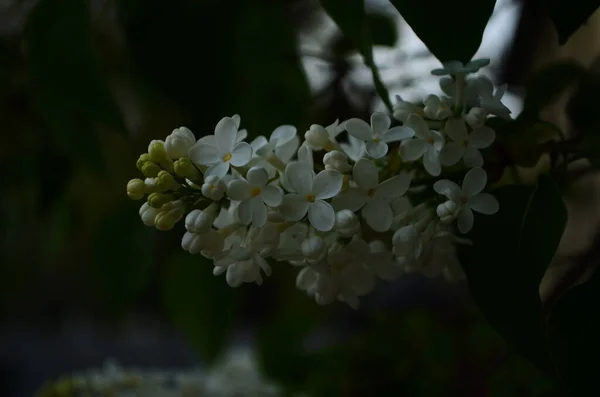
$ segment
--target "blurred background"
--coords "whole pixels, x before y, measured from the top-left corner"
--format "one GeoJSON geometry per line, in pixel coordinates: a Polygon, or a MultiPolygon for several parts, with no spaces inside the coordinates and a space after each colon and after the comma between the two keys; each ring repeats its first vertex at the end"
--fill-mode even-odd
{"type": "MultiPolygon", "coordinates": [[[[279,124],[294,124],[302,134],[313,123],[328,125],[336,119],[368,118],[371,111],[384,108],[372,86],[370,73],[315,0],[169,0],[1,0],[0,9],[0,394],[7,397],[30,397],[46,382],[66,373],[100,366],[108,356],[127,366],[142,368],[186,368],[209,365],[229,347],[241,345],[255,348],[261,370],[273,380],[309,394],[349,396],[386,395],[390,389],[409,396],[560,396],[550,381],[511,351],[487,324],[469,298],[467,286],[413,276],[380,286],[355,312],[341,304],[321,308],[294,287],[296,269],[281,265],[261,288],[249,284],[234,290],[213,274],[210,262],[183,253],[180,247],[183,225],[166,234],[144,226],[138,216],[139,202],[131,202],[124,193],[127,181],[140,175],[134,164],[151,139],[164,139],[175,127],[188,126],[198,137],[212,133],[219,118],[240,113],[243,127],[253,136],[270,134],[279,124]]],[[[533,71],[557,59],[572,58],[600,72],[600,12],[561,48],[541,0],[499,0],[476,57],[491,57],[490,77],[499,84],[508,84],[507,104],[515,116],[520,110],[524,84],[533,71]]],[[[440,90],[430,70],[440,65],[386,0],[369,0],[368,4],[376,43],[375,58],[390,93],[413,101],[440,90]]],[[[594,249],[600,214],[596,203],[599,193],[596,175],[586,173],[569,207],[572,216],[554,272],[548,274],[541,292],[569,271],[570,260],[594,249]]],[[[569,126],[556,108],[548,110],[550,120],[569,126]]]]}

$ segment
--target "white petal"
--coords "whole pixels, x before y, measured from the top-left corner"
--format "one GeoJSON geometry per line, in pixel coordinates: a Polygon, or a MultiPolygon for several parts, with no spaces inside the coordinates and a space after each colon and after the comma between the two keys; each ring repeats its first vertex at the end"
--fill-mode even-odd
{"type": "Polygon", "coordinates": [[[228,197],[232,200],[239,201],[244,200],[250,197],[250,188],[249,184],[245,180],[239,179],[235,179],[230,181],[227,185],[227,193],[228,197]]]}
{"type": "Polygon", "coordinates": [[[201,143],[205,145],[217,146],[216,144],[216,140],[214,135],[206,135],[208,136],[201,137],[196,143],[200,144],[201,143]]]}
{"type": "Polygon", "coordinates": [[[449,198],[450,200],[457,201],[461,194],[461,188],[454,182],[450,180],[446,179],[436,181],[433,185],[433,188],[438,194],[443,195],[449,198]]]}
{"type": "Polygon", "coordinates": [[[316,200],[308,206],[308,217],[310,222],[314,228],[320,231],[328,231],[332,229],[335,223],[335,213],[333,209],[330,204],[324,201],[320,200],[316,200]]]}
{"type": "Polygon", "coordinates": [[[374,196],[374,198],[380,198],[384,199],[389,200],[399,197],[405,194],[408,189],[410,185],[411,179],[411,175],[405,172],[399,175],[393,177],[382,182],[376,189],[374,196]]]}
{"type": "Polygon", "coordinates": [[[320,172],[316,176],[314,180],[312,188],[312,192],[316,198],[321,200],[326,199],[333,197],[339,193],[342,187],[343,181],[343,177],[341,173],[337,171],[331,170],[325,170],[320,172]]]}
{"type": "Polygon", "coordinates": [[[243,142],[238,142],[233,148],[231,152],[232,158],[231,156],[230,162],[233,166],[238,167],[245,166],[249,162],[252,157],[252,148],[249,143],[243,142]]]}
{"type": "Polygon", "coordinates": [[[262,167],[253,167],[248,170],[246,177],[248,182],[251,186],[262,187],[266,185],[268,181],[268,174],[266,170],[262,167]]]}
{"type": "Polygon", "coordinates": [[[481,193],[474,196],[469,199],[468,203],[471,209],[475,211],[483,214],[490,215],[495,214],[499,209],[499,205],[498,201],[492,194],[488,193],[481,193]]]}
{"type": "Polygon", "coordinates": [[[384,113],[380,112],[376,112],[371,115],[371,128],[374,134],[377,135],[381,134],[388,130],[391,124],[391,119],[384,113]]]}
{"type": "Polygon", "coordinates": [[[408,139],[414,136],[414,130],[408,127],[404,126],[396,126],[381,134],[381,139],[385,142],[395,142],[403,140],[408,139]]]}
{"type": "Polygon", "coordinates": [[[198,142],[191,147],[188,151],[188,155],[193,163],[200,165],[211,165],[221,161],[219,151],[216,146],[214,146],[198,142]]]}
{"type": "Polygon", "coordinates": [[[483,126],[476,129],[472,131],[472,132],[469,136],[469,144],[474,146],[475,148],[482,149],[491,146],[495,139],[495,133],[493,129],[487,126],[483,126]]]}
{"type": "Polygon", "coordinates": [[[259,156],[261,157],[265,157],[272,153],[274,150],[276,146],[276,141],[271,141],[273,142],[268,142],[265,144],[259,147],[255,150],[253,149],[254,153],[259,156]]]}
{"type": "Polygon", "coordinates": [[[216,176],[220,178],[222,178],[226,175],[229,170],[229,166],[230,167],[228,162],[220,162],[211,166],[205,171],[204,175],[205,177],[212,176],[216,176]]]}
{"type": "Polygon", "coordinates": [[[337,210],[348,209],[354,212],[358,211],[369,199],[367,193],[364,189],[360,188],[348,188],[335,197],[332,202],[333,207],[337,210]]]}
{"type": "Polygon", "coordinates": [[[477,167],[469,170],[465,176],[462,185],[462,192],[466,197],[470,198],[481,192],[485,188],[487,181],[487,175],[485,171],[481,168],[477,167]]]}
{"type": "Polygon", "coordinates": [[[256,264],[262,269],[266,276],[271,276],[272,272],[272,268],[264,258],[258,255],[255,255],[254,259],[255,259],[256,264]]]}
{"type": "Polygon", "coordinates": [[[275,155],[282,161],[287,164],[293,157],[296,153],[299,147],[300,143],[300,139],[296,134],[294,137],[284,144],[277,146],[275,150],[275,155]]]}
{"type": "Polygon", "coordinates": [[[468,233],[472,229],[474,222],[474,216],[472,210],[467,207],[463,207],[459,212],[457,218],[457,222],[459,231],[464,234],[468,233]]]}
{"type": "Polygon", "coordinates": [[[230,118],[235,122],[236,128],[239,128],[241,123],[241,116],[237,114],[235,114],[230,118]]]}
{"type": "Polygon", "coordinates": [[[283,125],[276,128],[271,135],[270,141],[277,141],[277,146],[283,145],[295,137],[297,131],[295,126],[289,125],[283,125]]]}
{"type": "Polygon", "coordinates": [[[283,197],[281,206],[279,208],[280,213],[289,221],[298,221],[302,219],[306,214],[308,209],[309,204],[304,195],[294,194],[288,194],[283,197]]]}
{"type": "Polygon", "coordinates": [[[382,141],[377,141],[371,140],[366,142],[365,148],[368,155],[374,158],[382,158],[387,154],[388,150],[388,145],[382,141]]]}
{"type": "Polygon", "coordinates": [[[237,211],[238,218],[241,224],[248,225],[252,220],[252,199],[247,199],[242,201],[236,209],[237,211]]]}
{"type": "Polygon", "coordinates": [[[382,199],[372,199],[366,204],[361,213],[367,224],[376,232],[385,232],[390,228],[393,218],[393,213],[389,203],[382,199]]]}
{"type": "Polygon", "coordinates": [[[439,156],[440,163],[445,166],[451,166],[457,164],[463,156],[465,152],[465,147],[459,142],[454,141],[452,142],[448,142],[441,150],[439,156]]]}
{"type": "Polygon", "coordinates": [[[250,142],[250,144],[254,153],[256,153],[258,149],[268,144],[268,141],[266,137],[262,136],[259,136],[250,142]]]}
{"type": "Polygon", "coordinates": [[[420,158],[426,152],[428,145],[424,140],[420,139],[412,139],[403,142],[400,148],[400,154],[402,158],[406,161],[414,161],[420,158]]]}
{"type": "Polygon", "coordinates": [[[268,185],[263,187],[260,196],[264,203],[270,207],[277,207],[281,204],[283,196],[283,192],[278,186],[272,185],[268,185]]]}
{"type": "Polygon", "coordinates": [[[292,162],[286,166],[285,172],[287,180],[295,191],[299,194],[304,195],[312,193],[313,182],[315,177],[314,172],[311,165],[303,162],[292,162]]]}
{"type": "Polygon", "coordinates": [[[219,149],[219,153],[230,153],[232,152],[237,139],[237,128],[235,122],[231,117],[225,117],[220,120],[215,128],[215,136],[216,144],[219,149]]]}
{"type": "Polygon", "coordinates": [[[376,165],[369,160],[365,159],[361,159],[353,166],[353,179],[357,184],[360,187],[365,190],[368,190],[374,188],[378,185],[379,181],[378,171],[376,165]]]}
{"type": "Polygon", "coordinates": [[[267,209],[265,205],[260,197],[255,197],[249,200],[248,200],[251,204],[250,211],[251,209],[251,214],[252,224],[257,227],[261,227],[265,225],[267,221],[267,209]]]}
{"type": "Polygon", "coordinates": [[[346,129],[349,134],[361,140],[366,141],[373,139],[373,134],[370,126],[363,120],[356,118],[352,119],[348,120],[345,124],[346,129]]]}
{"type": "Polygon", "coordinates": [[[228,285],[233,288],[239,287],[243,283],[246,273],[246,269],[242,263],[236,262],[227,268],[226,279],[228,285]]]}
{"type": "Polygon", "coordinates": [[[424,135],[429,131],[429,127],[422,117],[417,114],[413,113],[409,115],[404,125],[414,130],[415,134],[418,138],[424,138],[424,135]]]}
{"type": "Polygon", "coordinates": [[[461,119],[451,119],[446,122],[445,128],[445,132],[452,140],[456,141],[461,142],[468,139],[468,131],[465,122],[461,119]]]}
{"type": "Polygon", "coordinates": [[[469,145],[465,150],[463,156],[463,161],[467,167],[482,167],[484,163],[483,157],[478,149],[473,146],[469,145]]]}
{"type": "Polygon", "coordinates": [[[297,154],[298,156],[298,161],[309,165],[309,166],[312,170],[314,164],[313,159],[313,153],[311,148],[305,143],[304,143],[299,146],[297,154]]]}
{"type": "MultiPolygon", "coordinates": [[[[237,132],[236,138],[236,142],[240,142],[246,139],[246,138],[248,134],[246,129],[242,129],[237,132]]],[[[237,127],[239,128],[239,124],[237,127]]]]}
{"type": "Polygon", "coordinates": [[[440,155],[434,146],[430,146],[423,157],[423,162],[425,170],[432,176],[436,176],[440,175],[441,171],[440,155]]]}

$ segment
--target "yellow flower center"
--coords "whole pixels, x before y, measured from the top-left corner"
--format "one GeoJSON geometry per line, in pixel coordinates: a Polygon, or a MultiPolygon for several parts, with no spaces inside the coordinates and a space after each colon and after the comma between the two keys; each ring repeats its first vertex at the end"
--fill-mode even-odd
{"type": "Polygon", "coordinates": [[[228,153],[223,156],[223,161],[228,162],[232,158],[232,154],[230,153],[228,153]]]}
{"type": "Polygon", "coordinates": [[[324,146],[324,149],[329,152],[335,149],[335,147],[332,141],[330,140],[326,142],[324,146]]]}
{"type": "Polygon", "coordinates": [[[307,201],[312,202],[314,202],[316,198],[315,195],[311,194],[307,194],[305,197],[307,201]]]}
{"type": "Polygon", "coordinates": [[[465,196],[461,196],[459,199],[460,203],[464,205],[468,203],[468,198],[465,196]]]}
{"type": "Polygon", "coordinates": [[[367,195],[370,197],[373,197],[374,193],[375,195],[376,188],[372,188],[367,191],[367,195]]]}
{"type": "Polygon", "coordinates": [[[381,139],[379,138],[375,138],[372,140],[376,143],[380,143],[381,141],[381,139]]]}
{"type": "Polygon", "coordinates": [[[432,145],[436,142],[435,141],[433,137],[430,137],[426,139],[426,142],[432,145]]]}
{"type": "Polygon", "coordinates": [[[466,148],[468,145],[468,140],[463,140],[461,143],[462,146],[466,148]]]}
{"type": "Polygon", "coordinates": [[[252,197],[256,197],[256,196],[260,195],[261,191],[262,190],[258,187],[254,187],[251,191],[251,195],[252,197]]]}

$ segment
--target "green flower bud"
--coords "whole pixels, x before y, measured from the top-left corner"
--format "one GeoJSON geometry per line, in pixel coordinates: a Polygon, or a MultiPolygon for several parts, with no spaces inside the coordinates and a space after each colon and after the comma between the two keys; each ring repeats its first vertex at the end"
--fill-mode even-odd
{"type": "Polygon", "coordinates": [[[127,196],[133,200],[139,200],[143,198],[146,192],[146,187],[145,182],[140,179],[133,179],[128,182],[127,187],[127,196]]]}
{"type": "Polygon", "coordinates": [[[163,205],[173,200],[173,198],[171,195],[160,193],[153,193],[148,196],[148,200],[147,201],[150,206],[157,209],[161,208],[163,205]]]}
{"type": "Polygon", "coordinates": [[[143,153],[145,154],[140,155],[136,163],[138,170],[142,171],[142,168],[145,163],[149,161],[150,161],[150,155],[147,153],[143,153]]]}
{"type": "Polygon", "coordinates": [[[164,144],[164,142],[159,140],[152,140],[148,148],[148,152],[151,160],[157,163],[160,163],[168,159],[168,158],[164,144]]]}
{"type": "Polygon", "coordinates": [[[156,177],[161,170],[160,166],[154,162],[150,161],[148,161],[142,166],[141,170],[144,175],[148,178],[152,178],[156,177]]]}
{"type": "Polygon", "coordinates": [[[201,174],[188,157],[181,157],[175,162],[174,166],[175,174],[180,177],[189,179],[193,181],[199,181],[201,178],[201,174]]]}
{"type": "Polygon", "coordinates": [[[177,220],[177,219],[170,215],[170,212],[161,212],[156,216],[155,221],[155,228],[161,231],[167,231],[171,230],[174,226],[177,220]]]}

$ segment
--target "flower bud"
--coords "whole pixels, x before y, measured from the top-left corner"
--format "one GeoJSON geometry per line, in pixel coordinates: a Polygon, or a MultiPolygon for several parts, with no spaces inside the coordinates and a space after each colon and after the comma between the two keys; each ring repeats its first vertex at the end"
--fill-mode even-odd
{"type": "Polygon", "coordinates": [[[305,138],[306,142],[312,149],[316,150],[320,150],[330,145],[329,133],[327,131],[323,126],[314,124],[310,126],[310,128],[305,134],[305,138]]]}
{"type": "Polygon", "coordinates": [[[194,210],[189,213],[186,217],[185,222],[185,226],[188,231],[194,233],[199,234],[206,233],[212,226],[218,214],[219,204],[213,203],[208,207],[204,210],[194,210]]]}
{"type": "Polygon", "coordinates": [[[326,170],[333,170],[337,171],[341,173],[346,173],[351,171],[352,167],[348,163],[348,157],[343,153],[337,150],[333,150],[325,154],[323,158],[323,162],[326,170]]]}
{"type": "Polygon", "coordinates": [[[436,120],[443,120],[451,116],[452,112],[449,106],[441,100],[438,96],[434,95],[429,95],[424,102],[425,106],[423,110],[425,117],[436,120]]]}
{"type": "Polygon", "coordinates": [[[174,170],[176,175],[182,178],[186,178],[191,180],[196,181],[201,179],[201,174],[188,157],[180,157],[174,164],[174,170]]]}
{"type": "Polygon", "coordinates": [[[456,219],[457,214],[460,209],[459,205],[455,202],[451,200],[447,200],[447,201],[441,204],[440,203],[436,209],[436,212],[441,222],[446,223],[446,224],[450,223],[456,219]]]}
{"type": "Polygon", "coordinates": [[[214,201],[217,201],[222,199],[227,189],[227,185],[218,177],[214,175],[211,175],[206,178],[201,188],[202,194],[206,197],[214,201]]]}
{"type": "Polygon", "coordinates": [[[176,159],[182,157],[187,156],[189,148],[195,144],[196,140],[194,135],[187,127],[181,127],[173,130],[170,135],[166,137],[164,145],[166,153],[171,159],[176,159]]]}
{"type": "Polygon", "coordinates": [[[180,187],[179,183],[175,181],[174,177],[169,172],[162,170],[157,176],[154,182],[157,188],[163,191],[176,190],[180,187]]]}
{"type": "Polygon", "coordinates": [[[148,204],[152,207],[158,209],[159,209],[165,204],[173,200],[172,196],[167,194],[157,192],[150,194],[148,197],[148,204]]]}
{"type": "Polygon", "coordinates": [[[146,162],[150,161],[150,155],[147,153],[143,153],[145,154],[140,155],[136,163],[136,167],[141,171],[143,166],[146,162]]]}
{"type": "Polygon", "coordinates": [[[487,117],[487,112],[483,108],[477,107],[473,107],[464,117],[464,121],[468,124],[473,128],[478,128],[484,125],[487,117]]]}
{"type": "Polygon", "coordinates": [[[155,224],[155,218],[159,211],[155,208],[151,207],[146,201],[141,207],[139,211],[139,213],[143,223],[148,226],[154,226],[155,224]]]}
{"type": "Polygon", "coordinates": [[[153,178],[157,176],[161,169],[159,165],[152,161],[147,161],[142,165],[141,170],[145,177],[149,178],[153,178]]]}
{"type": "Polygon", "coordinates": [[[313,236],[304,240],[301,244],[301,250],[303,254],[306,258],[309,263],[315,263],[324,258],[327,253],[327,245],[321,237],[317,236],[313,236]]]}
{"type": "Polygon", "coordinates": [[[150,156],[150,159],[160,165],[163,169],[171,170],[173,163],[167,154],[166,151],[164,142],[160,140],[152,140],[148,148],[148,152],[150,156]]]}
{"type": "Polygon", "coordinates": [[[350,237],[356,234],[360,231],[360,222],[357,216],[351,210],[345,209],[336,213],[335,220],[335,230],[341,235],[345,237],[350,237]]]}
{"type": "Polygon", "coordinates": [[[143,198],[146,191],[146,187],[144,182],[140,179],[133,179],[128,182],[127,187],[127,196],[133,200],[139,200],[143,198]]]}
{"type": "Polygon", "coordinates": [[[161,211],[156,215],[155,222],[155,226],[157,230],[163,231],[167,231],[171,230],[179,219],[175,216],[169,211],[161,211]]]}

